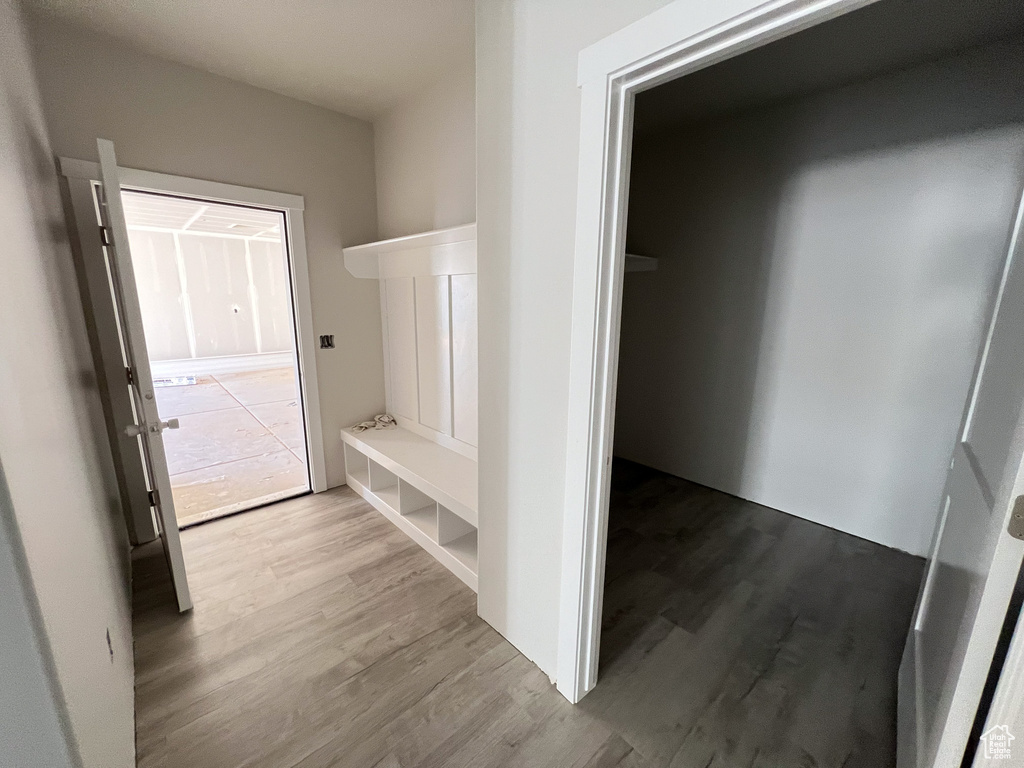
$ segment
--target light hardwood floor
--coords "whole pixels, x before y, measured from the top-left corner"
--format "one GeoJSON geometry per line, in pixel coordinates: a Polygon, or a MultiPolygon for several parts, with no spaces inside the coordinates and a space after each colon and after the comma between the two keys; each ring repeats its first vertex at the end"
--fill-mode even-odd
{"type": "Polygon", "coordinates": [[[706,767],[890,766],[895,668],[914,597],[921,561],[634,465],[616,466],[601,683],[578,707],[569,706],[540,671],[475,615],[475,594],[347,488],[296,499],[182,532],[195,603],[191,614],[174,613],[160,547],[139,547],[134,558],[138,765],[149,768],[474,766],[706,767]]]}

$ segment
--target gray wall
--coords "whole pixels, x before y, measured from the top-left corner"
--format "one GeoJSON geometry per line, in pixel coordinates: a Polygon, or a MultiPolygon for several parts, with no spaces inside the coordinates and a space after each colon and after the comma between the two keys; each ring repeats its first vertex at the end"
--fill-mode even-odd
{"type": "Polygon", "coordinates": [[[36,17],[33,30],[34,51],[54,153],[94,161],[97,136],[114,140],[120,164],[129,167],[303,195],[314,332],[335,334],[336,350],[316,350],[328,483],[333,486],[345,482],[339,430],[384,410],[383,363],[377,283],[354,278],[344,267],[341,247],[375,240],[377,231],[372,128],[369,123],[202,71],[142,54],[106,36],[36,17]]]}
{"type": "Polygon", "coordinates": [[[377,200],[378,234],[381,240],[475,222],[476,167],[475,162],[475,87],[473,53],[471,49],[464,52],[466,61],[433,85],[396,106],[374,121],[374,138],[377,200]]]}
{"type": "Polygon", "coordinates": [[[889,546],[924,555],[930,543],[945,476],[1024,175],[1024,102],[1017,93],[1024,76],[1024,44],[998,45],[791,102],[710,120],[637,139],[634,152],[627,251],[660,258],[659,271],[625,276],[615,447],[618,455],[889,546]]]}
{"type": "Polygon", "coordinates": [[[128,570],[128,547],[60,201],[51,148],[30,63],[28,38],[12,0],[0,0],[0,219],[5,244],[0,254],[0,477],[0,670],[0,764],[19,766],[60,766],[78,757],[86,768],[127,768],[134,765],[134,680],[128,570]],[[67,727],[56,731],[58,717],[67,727]]]}
{"type": "Polygon", "coordinates": [[[0,468],[0,583],[3,587],[0,591],[0,668],[3,672],[3,684],[0,688],[0,744],[6,764],[18,768],[69,768],[73,765],[70,745],[62,719],[63,710],[57,698],[50,658],[34,598],[23,550],[21,546],[6,484],[0,468]]]}

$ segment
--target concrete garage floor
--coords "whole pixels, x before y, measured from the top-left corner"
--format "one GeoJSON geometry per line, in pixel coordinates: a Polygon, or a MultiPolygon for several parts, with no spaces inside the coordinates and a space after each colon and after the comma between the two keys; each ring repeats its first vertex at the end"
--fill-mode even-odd
{"type": "Polygon", "coordinates": [[[305,439],[295,374],[291,367],[195,377],[197,383],[157,387],[158,408],[162,419],[179,418],[181,429],[164,431],[172,488],[179,526],[185,526],[303,493],[309,489],[305,455],[305,439]]]}

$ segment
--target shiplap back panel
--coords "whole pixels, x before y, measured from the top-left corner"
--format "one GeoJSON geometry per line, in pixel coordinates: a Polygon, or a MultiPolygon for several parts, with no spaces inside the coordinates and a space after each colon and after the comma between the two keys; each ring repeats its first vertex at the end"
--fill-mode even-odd
{"type": "Polygon", "coordinates": [[[416,321],[420,423],[429,428],[446,435],[452,436],[451,340],[449,288],[449,276],[415,276],[416,321]]]}
{"type": "Polygon", "coordinates": [[[475,271],[475,240],[381,255],[379,271],[382,288],[382,321],[387,369],[388,410],[399,419],[400,425],[475,459],[477,440],[477,283],[475,271]]]}
{"type": "Polygon", "coordinates": [[[419,422],[416,325],[416,310],[414,277],[400,277],[386,281],[387,321],[386,353],[389,359],[391,377],[389,411],[395,415],[419,422]]]}
{"type": "Polygon", "coordinates": [[[478,417],[477,310],[477,274],[451,275],[452,358],[453,366],[452,380],[453,392],[453,437],[471,445],[477,446],[478,417]]]}

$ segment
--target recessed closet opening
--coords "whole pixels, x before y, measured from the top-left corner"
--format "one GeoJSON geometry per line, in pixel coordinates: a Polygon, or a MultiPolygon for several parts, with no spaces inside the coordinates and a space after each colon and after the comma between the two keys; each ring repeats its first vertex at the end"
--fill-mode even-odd
{"type": "Polygon", "coordinates": [[[898,672],[964,411],[993,309],[1024,182],[1024,8],[1016,4],[882,1],[636,95],[632,148],[598,688],[614,678],[617,707],[632,707],[638,718],[692,726],[650,748],[673,764],[758,765],[770,757],[780,764],[895,766],[898,672]]]}

